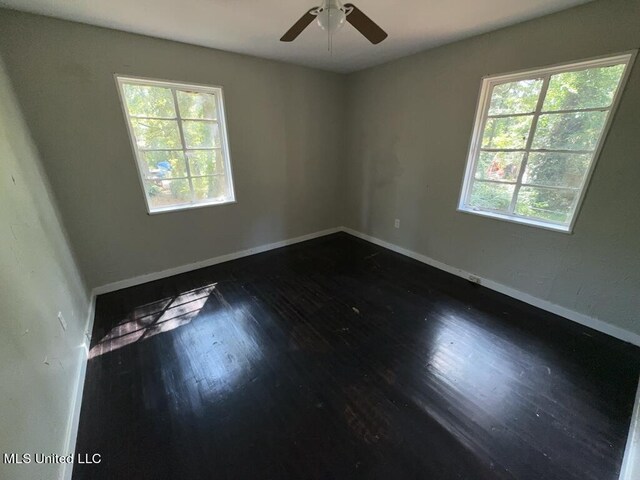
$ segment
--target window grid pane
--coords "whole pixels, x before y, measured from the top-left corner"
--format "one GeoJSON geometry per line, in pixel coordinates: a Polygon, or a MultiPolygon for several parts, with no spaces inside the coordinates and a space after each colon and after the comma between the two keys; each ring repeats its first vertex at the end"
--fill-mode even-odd
{"type": "Polygon", "coordinates": [[[548,111],[571,110],[582,110],[600,107],[611,108],[618,81],[624,70],[624,64],[612,65],[558,73],[551,76],[549,89],[551,93],[545,102],[544,110],[548,111]]]}
{"type": "Polygon", "coordinates": [[[523,186],[519,191],[516,203],[517,214],[530,218],[541,219],[554,223],[564,224],[573,212],[577,195],[577,190],[563,189],[552,189],[545,187],[535,187],[523,186]],[[518,202],[521,198],[524,202],[518,202]]]}
{"type": "Polygon", "coordinates": [[[204,90],[192,90],[175,85],[136,83],[135,79],[129,84],[126,79],[119,80],[125,111],[136,152],[136,158],[150,210],[169,210],[173,207],[180,208],[187,205],[218,203],[234,199],[223,131],[221,111],[221,101],[215,93],[204,90]],[[129,98],[136,98],[138,103],[132,107],[129,103],[129,98]],[[181,118],[181,111],[188,113],[188,118],[181,118]],[[162,100],[158,106],[153,102],[157,99],[162,100]]]}
{"type": "Polygon", "coordinates": [[[517,179],[508,213],[512,215],[514,214],[523,178],[532,146],[536,133],[540,116],[540,114],[549,85],[549,76],[544,76],[542,79],[542,86],[537,101],[536,107],[528,136],[524,154],[517,179]]]}
{"type": "Polygon", "coordinates": [[[193,184],[193,180],[191,179],[191,175],[185,149],[186,146],[183,122],[181,118],[178,106],[177,94],[175,88],[171,88],[172,97],[174,102],[174,107],[177,115],[177,119],[179,127],[180,138],[183,151],[184,158],[187,176],[190,192],[190,198],[192,204],[195,200],[195,196],[193,184]]]}
{"type": "MultiPolygon", "coordinates": [[[[468,186],[464,204],[474,210],[492,211],[516,218],[523,217],[546,223],[568,226],[573,218],[590,170],[595,159],[594,154],[602,141],[610,112],[621,87],[624,73],[630,58],[599,68],[588,66],[574,72],[552,72],[527,79],[496,84],[490,87],[484,104],[483,121],[477,141],[475,157],[465,182],[468,186]],[[567,73],[577,73],[571,77],[589,76],[592,70],[606,71],[616,71],[617,77],[610,75],[608,89],[597,98],[599,92],[588,86],[593,99],[572,98],[572,102],[549,102],[546,97],[553,82],[555,90],[559,88],[556,79],[567,73]],[[504,97],[495,102],[494,95],[496,89],[519,91],[515,86],[527,82],[542,81],[534,113],[523,106],[522,96],[512,101],[504,97]],[[523,135],[524,120],[531,116],[530,127],[527,136],[523,135]],[[505,201],[511,193],[509,206],[505,209],[505,201]],[[545,105],[554,105],[550,112],[544,109],[545,105]],[[517,145],[518,139],[526,140],[525,145],[517,145]],[[551,125],[551,119],[556,120],[556,125],[551,125]]],[[[530,106],[532,101],[530,88],[524,91],[527,95],[525,104],[530,106]]]]}

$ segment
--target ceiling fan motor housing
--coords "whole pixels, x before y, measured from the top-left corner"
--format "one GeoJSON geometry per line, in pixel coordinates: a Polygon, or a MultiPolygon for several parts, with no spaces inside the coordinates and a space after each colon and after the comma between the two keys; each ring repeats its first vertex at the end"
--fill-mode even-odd
{"type": "Polygon", "coordinates": [[[347,14],[351,12],[351,9],[347,8],[338,0],[325,0],[321,6],[317,9],[315,13],[317,17],[317,23],[323,30],[327,30],[331,33],[335,32],[341,28],[345,23],[347,14]]]}
{"type": "Polygon", "coordinates": [[[350,3],[344,4],[339,0],[323,0],[322,5],[313,8],[309,10],[284,34],[280,40],[284,42],[290,42],[296,39],[304,29],[312,23],[315,18],[321,28],[328,31],[330,40],[333,33],[343,26],[346,20],[368,40],[375,45],[386,39],[388,34],[358,8],[354,5],[350,3]]]}

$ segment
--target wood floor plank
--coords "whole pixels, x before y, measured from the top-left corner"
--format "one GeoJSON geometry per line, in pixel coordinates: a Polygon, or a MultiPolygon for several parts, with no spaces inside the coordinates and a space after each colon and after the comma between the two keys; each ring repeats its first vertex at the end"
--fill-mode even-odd
{"type": "Polygon", "coordinates": [[[346,234],[341,233],[99,296],[82,408],[76,453],[101,453],[102,464],[74,466],[74,479],[158,478],[287,479],[409,479],[616,480],[620,469],[640,368],[640,349],[346,234]]]}

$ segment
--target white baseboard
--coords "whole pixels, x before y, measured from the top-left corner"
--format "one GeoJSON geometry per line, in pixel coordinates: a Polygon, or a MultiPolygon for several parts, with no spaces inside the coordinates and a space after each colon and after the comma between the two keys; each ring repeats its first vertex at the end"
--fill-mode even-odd
{"type": "MultiPolygon", "coordinates": [[[[480,279],[480,284],[498,292],[571,320],[637,346],[640,346],[640,336],[634,333],[600,320],[549,302],[491,280],[473,274],[473,276],[480,279]]],[[[640,383],[639,385],[621,469],[619,480],[640,480],[640,383]]],[[[346,227],[342,227],[342,231],[411,258],[449,273],[468,279],[471,273],[466,271],[443,263],[426,256],[346,227]]]]}
{"type": "MultiPolygon", "coordinates": [[[[64,448],[63,455],[75,454],[75,450],[81,410],[83,393],[87,367],[89,346],[90,342],[90,334],[93,328],[95,313],[95,295],[91,294],[86,323],[83,332],[83,342],[78,347],[79,363],[72,401],[73,402],[67,425],[65,450],[64,448]]],[[[73,463],[69,464],[63,463],[61,467],[59,479],[64,480],[71,480],[72,476],[73,463]]]]}
{"type": "Polygon", "coordinates": [[[632,417],[625,451],[622,465],[619,480],[636,480],[640,478],[640,383],[639,383],[632,417]]]}
{"type": "MultiPolygon", "coordinates": [[[[631,332],[603,321],[569,309],[499,283],[438,261],[434,259],[347,227],[337,227],[216,257],[201,261],[112,283],[98,287],[93,290],[86,330],[88,334],[83,350],[74,405],[69,421],[67,451],[73,452],[75,447],[87,362],[88,347],[93,325],[96,296],[102,294],[164,278],[209,266],[271,250],[339,232],[344,232],[457,276],[467,279],[472,275],[480,280],[480,284],[490,289],[571,320],[634,345],[640,346],[640,335],[631,332]]],[[[640,477],[640,385],[639,387],[626,449],[619,480],[633,480],[640,477]]],[[[70,480],[72,472],[72,464],[62,471],[62,479],[70,480]]]]}
{"type": "Polygon", "coordinates": [[[357,231],[347,227],[342,227],[342,231],[416,260],[444,271],[466,279],[472,276],[480,279],[480,284],[488,288],[544,310],[558,315],[636,346],[640,346],[640,335],[634,333],[606,322],[539,298],[494,281],[438,261],[434,259],[366,234],[357,231]]]}
{"type": "MultiPolygon", "coordinates": [[[[97,295],[103,294],[183,273],[209,266],[271,250],[336,233],[342,230],[339,226],[301,236],[272,243],[212,258],[197,262],[112,283],[94,288],[91,294],[88,316],[84,332],[84,343],[79,348],[81,357],[74,397],[74,403],[69,417],[66,435],[66,445],[65,452],[74,453],[76,443],[88,357],[91,334],[92,334],[95,314],[95,304],[97,295]]],[[[62,464],[60,475],[61,480],[71,480],[73,464],[62,464]]]]}
{"type": "Polygon", "coordinates": [[[94,296],[115,291],[137,285],[206,267],[232,260],[275,249],[342,231],[439,269],[466,279],[472,275],[480,280],[481,285],[493,290],[576,322],[640,347],[640,335],[634,333],[601,320],[536,297],[508,286],[449,265],[429,257],[347,227],[336,227],[293,238],[271,243],[177,267],[147,274],[97,287],[92,292],[94,296]]]}
{"type": "Polygon", "coordinates": [[[87,354],[88,355],[89,348],[94,324],[95,317],[96,301],[96,293],[92,292],[90,296],[90,301],[88,317],[86,324],[83,332],[87,354]]]}
{"type": "Polygon", "coordinates": [[[97,287],[93,290],[93,295],[98,295],[115,291],[168,277],[179,274],[248,256],[294,244],[339,232],[342,228],[336,227],[293,238],[259,246],[215,257],[185,265],[143,275],[129,279],[122,280],[97,287]]]}

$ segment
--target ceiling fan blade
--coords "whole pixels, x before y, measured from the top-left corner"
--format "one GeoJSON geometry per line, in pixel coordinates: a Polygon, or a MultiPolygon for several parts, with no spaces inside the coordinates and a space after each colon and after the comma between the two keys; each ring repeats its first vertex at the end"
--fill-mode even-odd
{"type": "Polygon", "coordinates": [[[299,36],[302,31],[315,19],[315,15],[311,13],[318,9],[314,7],[304,14],[281,38],[280,41],[286,42],[290,42],[299,36]]]}
{"type": "Polygon", "coordinates": [[[366,38],[373,44],[377,44],[384,40],[389,35],[359,9],[354,4],[344,4],[345,8],[351,9],[351,12],[346,16],[346,20],[352,25],[366,38]]]}

